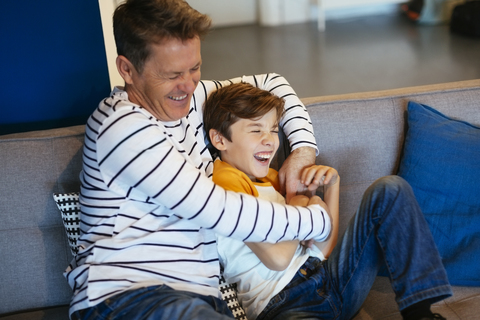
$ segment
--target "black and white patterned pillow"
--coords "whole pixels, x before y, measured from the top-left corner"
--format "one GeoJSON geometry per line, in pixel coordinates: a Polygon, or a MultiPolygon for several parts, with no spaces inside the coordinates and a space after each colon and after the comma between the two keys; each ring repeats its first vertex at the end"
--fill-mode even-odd
{"type": "MultiPolygon", "coordinates": [[[[66,194],[53,194],[53,197],[61,213],[63,222],[68,239],[71,251],[74,256],[78,253],[77,241],[80,235],[80,228],[79,224],[80,220],[79,216],[80,212],[79,193],[68,193],[66,194]]],[[[219,287],[222,297],[237,320],[247,320],[245,313],[238,300],[236,290],[235,284],[230,284],[226,282],[222,274],[220,274],[219,287]]]]}
{"type": "Polygon", "coordinates": [[[220,275],[219,285],[219,289],[221,293],[222,298],[227,304],[229,308],[232,312],[236,320],[247,320],[247,318],[244,310],[240,304],[237,295],[236,284],[231,284],[227,283],[224,277],[222,271],[220,275]]]}
{"type": "Polygon", "coordinates": [[[79,197],[79,193],[69,193],[65,194],[52,194],[57,206],[61,213],[64,226],[69,243],[70,248],[73,256],[75,256],[78,252],[77,241],[80,235],[80,225],[79,227],[80,220],[79,216],[80,210],[79,197]]]}

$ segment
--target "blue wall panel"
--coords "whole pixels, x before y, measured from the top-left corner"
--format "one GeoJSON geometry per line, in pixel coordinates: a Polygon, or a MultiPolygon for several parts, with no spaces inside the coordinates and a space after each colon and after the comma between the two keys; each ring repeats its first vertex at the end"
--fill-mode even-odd
{"type": "Polygon", "coordinates": [[[98,104],[100,100],[109,94],[110,88],[99,8],[97,0],[68,0],[30,1],[4,0],[0,8],[0,92],[0,134],[38,129],[45,129],[83,123],[98,104]]]}

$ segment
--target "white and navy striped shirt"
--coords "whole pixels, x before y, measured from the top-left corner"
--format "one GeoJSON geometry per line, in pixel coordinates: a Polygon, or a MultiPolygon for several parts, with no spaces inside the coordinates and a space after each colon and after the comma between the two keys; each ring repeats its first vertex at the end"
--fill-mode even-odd
{"type": "Polygon", "coordinates": [[[165,284],[175,289],[218,296],[219,266],[215,233],[243,240],[276,242],[282,239],[304,239],[313,237],[322,242],[330,233],[330,220],[326,212],[317,205],[306,208],[286,206],[258,199],[252,196],[227,191],[215,185],[210,179],[213,167],[212,158],[206,146],[202,120],[202,109],[208,93],[233,82],[248,82],[286,99],[286,115],[281,123],[293,149],[304,146],[316,147],[311,122],[305,108],[283,77],[273,74],[232,79],[228,81],[201,81],[194,94],[188,116],[174,122],[161,122],[144,109],[128,100],[128,93],[116,88],[110,97],[103,100],[87,122],[81,179],[81,236],[78,243],[80,251],[64,274],[74,292],[70,313],[96,305],[111,296],[127,290],[148,286],[165,284]]]}

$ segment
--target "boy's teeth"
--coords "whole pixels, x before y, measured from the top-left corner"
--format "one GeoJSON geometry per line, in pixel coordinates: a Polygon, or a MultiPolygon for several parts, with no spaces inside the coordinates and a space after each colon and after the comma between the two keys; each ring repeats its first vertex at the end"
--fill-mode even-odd
{"type": "Polygon", "coordinates": [[[255,158],[265,160],[270,158],[271,156],[271,154],[269,153],[259,153],[254,155],[255,158]]]}

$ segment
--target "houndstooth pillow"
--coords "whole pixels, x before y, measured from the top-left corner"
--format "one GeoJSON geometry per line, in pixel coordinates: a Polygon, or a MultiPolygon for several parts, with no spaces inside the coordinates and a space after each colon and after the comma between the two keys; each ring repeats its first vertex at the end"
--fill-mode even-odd
{"type": "MultiPolygon", "coordinates": [[[[79,216],[80,210],[79,197],[79,193],[69,193],[65,194],[52,194],[58,208],[61,212],[63,222],[68,239],[71,251],[74,256],[78,253],[77,241],[80,235],[80,228],[79,224],[80,220],[79,216]]],[[[228,284],[221,273],[219,283],[219,287],[222,297],[237,320],[247,320],[245,313],[238,300],[236,290],[235,284],[228,284]]]]}
{"type": "Polygon", "coordinates": [[[221,293],[222,298],[227,304],[229,308],[232,312],[236,320],[247,320],[246,314],[243,309],[238,300],[236,288],[236,284],[231,284],[227,283],[223,275],[223,270],[221,270],[220,278],[219,283],[219,289],[221,293]]]}
{"type": "Polygon", "coordinates": [[[61,213],[64,226],[69,243],[70,248],[73,256],[75,256],[78,252],[77,241],[80,235],[80,229],[79,222],[80,224],[79,214],[80,212],[79,195],[78,193],[68,193],[66,194],[53,194],[53,197],[61,213]]]}

